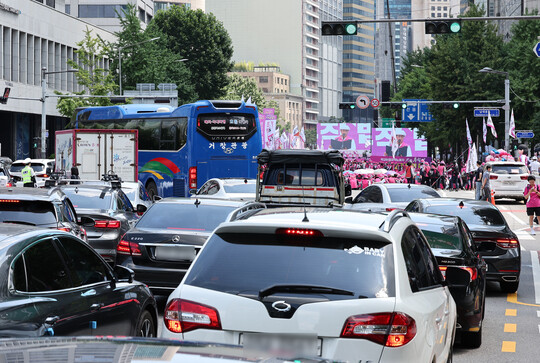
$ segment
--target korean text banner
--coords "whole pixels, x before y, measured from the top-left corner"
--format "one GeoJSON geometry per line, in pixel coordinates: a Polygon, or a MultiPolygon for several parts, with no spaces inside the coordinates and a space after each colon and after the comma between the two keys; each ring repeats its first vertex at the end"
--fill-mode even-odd
{"type": "MultiPolygon", "coordinates": [[[[427,142],[424,138],[418,137],[418,129],[400,128],[395,128],[398,147],[395,157],[427,157],[427,142]]],[[[372,151],[372,156],[388,156],[392,157],[391,138],[392,128],[373,128],[372,138],[373,142],[372,151]]]]}
{"type": "Polygon", "coordinates": [[[371,124],[365,123],[321,123],[317,125],[317,147],[321,150],[329,150],[333,149],[342,150],[370,150],[371,128],[371,124]]]}

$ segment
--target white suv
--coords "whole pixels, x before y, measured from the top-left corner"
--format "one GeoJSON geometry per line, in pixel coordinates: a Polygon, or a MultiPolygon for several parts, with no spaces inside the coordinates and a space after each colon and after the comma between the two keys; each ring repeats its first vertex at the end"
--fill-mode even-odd
{"type": "MultiPolygon", "coordinates": [[[[36,177],[36,186],[41,187],[45,185],[45,180],[50,177],[50,173],[54,170],[54,159],[31,159],[30,167],[34,170],[36,177]]],[[[16,186],[22,186],[22,169],[25,167],[24,160],[17,160],[11,165],[10,172],[13,178],[17,182],[16,186]]]]}
{"type": "Polygon", "coordinates": [[[495,191],[494,197],[497,199],[504,198],[509,198],[519,200],[525,200],[523,192],[528,183],[527,178],[529,175],[529,171],[526,165],[521,162],[490,162],[485,165],[491,165],[492,169],[490,175],[490,189],[495,191]]]}
{"type": "Polygon", "coordinates": [[[389,215],[330,209],[309,209],[306,213],[300,208],[265,209],[231,217],[232,221],[220,225],[206,243],[181,283],[170,296],[165,311],[161,337],[166,338],[206,341],[242,345],[247,349],[264,350],[282,356],[316,356],[343,361],[402,362],[451,362],[456,325],[456,306],[447,285],[454,284],[452,288],[463,288],[471,277],[466,271],[451,267],[444,280],[425,237],[404,211],[393,211],[389,215]]]}

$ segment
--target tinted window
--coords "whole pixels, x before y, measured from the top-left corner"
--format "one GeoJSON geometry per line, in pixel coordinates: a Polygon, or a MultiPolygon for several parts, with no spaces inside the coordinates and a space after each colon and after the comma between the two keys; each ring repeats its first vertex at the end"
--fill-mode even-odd
{"type": "Polygon", "coordinates": [[[230,193],[255,193],[256,191],[256,184],[254,183],[242,183],[244,184],[239,184],[229,185],[225,184],[224,187],[225,192],[230,193]]]}
{"type": "Polygon", "coordinates": [[[377,187],[372,186],[367,188],[357,196],[357,202],[361,197],[365,198],[365,202],[370,203],[382,203],[383,199],[381,190],[377,187]]]}
{"type": "Polygon", "coordinates": [[[20,222],[31,225],[42,226],[56,226],[57,222],[54,205],[50,202],[40,201],[25,201],[14,200],[7,202],[0,202],[0,222],[20,222]]]}
{"type": "MultiPolygon", "coordinates": [[[[65,289],[72,287],[71,281],[65,265],[59,255],[51,240],[43,240],[27,249],[18,259],[24,258],[24,262],[28,281],[28,292],[49,291],[65,289]]],[[[21,262],[15,261],[16,264],[21,262]]]]}
{"type": "Polygon", "coordinates": [[[354,296],[343,296],[339,298],[378,297],[395,296],[392,246],[378,242],[335,238],[318,238],[311,240],[287,239],[279,235],[247,234],[231,234],[212,235],[186,280],[186,284],[229,293],[256,297],[259,291],[275,284],[309,284],[346,290],[354,292],[354,296]]]}
{"type": "Polygon", "coordinates": [[[527,167],[521,164],[506,164],[504,165],[492,165],[492,173],[497,174],[527,174],[528,172],[527,167]]]}
{"type": "MultiPolygon", "coordinates": [[[[36,172],[41,172],[45,171],[45,165],[41,163],[31,163],[31,168],[36,172]]],[[[21,164],[17,163],[18,164],[12,164],[11,168],[10,169],[11,172],[21,172],[22,170],[25,166],[25,164],[21,164]]]]}
{"type": "Polygon", "coordinates": [[[75,208],[100,209],[109,209],[111,206],[111,193],[106,191],[99,190],[83,189],[75,188],[71,189],[63,189],[63,192],[68,196],[72,203],[75,208]]]}
{"type": "Polygon", "coordinates": [[[393,203],[402,202],[409,202],[416,199],[427,198],[440,198],[440,195],[434,190],[430,188],[387,188],[387,190],[393,203]]]}
{"type": "Polygon", "coordinates": [[[502,226],[505,225],[505,221],[503,217],[497,209],[481,207],[469,206],[467,205],[462,208],[455,205],[436,205],[434,206],[427,206],[423,209],[425,213],[431,213],[458,216],[467,224],[502,226]]]}
{"type": "Polygon", "coordinates": [[[235,114],[219,114],[214,113],[210,114],[200,114],[197,119],[197,131],[210,141],[236,141],[240,142],[247,141],[257,130],[254,116],[247,114],[243,115],[235,114]]]}
{"type": "Polygon", "coordinates": [[[176,229],[192,231],[209,232],[213,231],[220,223],[224,222],[230,212],[236,209],[237,207],[226,206],[200,205],[198,207],[193,204],[158,203],[148,210],[137,223],[137,228],[151,228],[176,229]]]}
{"type": "Polygon", "coordinates": [[[421,227],[424,234],[431,248],[443,249],[454,250],[463,250],[463,245],[460,238],[459,234],[457,234],[457,229],[454,229],[454,233],[448,231],[444,231],[444,228],[437,232],[435,231],[423,229],[426,227],[421,227]]]}
{"type": "Polygon", "coordinates": [[[414,228],[409,228],[404,234],[402,240],[402,248],[409,278],[410,285],[413,292],[432,287],[435,285],[440,283],[440,273],[435,271],[437,265],[431,253],[430,249],[414,228]],[[435,276],[434,274],[438,274],[439,276],[435,276]]]}
{"type": "Polygon", "coordinates": [[[68,237],[62,237],[58,239],[60,244],[63,248],[63,253],[72,278],[74,286],[80,286],[99,282],[107,280],[108,275],[106,266],[104,264],[96,254],[85,245],[83,243],[68,237]]]}

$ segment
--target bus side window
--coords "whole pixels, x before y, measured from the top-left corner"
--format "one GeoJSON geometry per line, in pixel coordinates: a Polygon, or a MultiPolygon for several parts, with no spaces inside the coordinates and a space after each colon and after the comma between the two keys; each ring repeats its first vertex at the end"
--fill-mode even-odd
{"type": "Polygon", "coordinates": [[[178,130],[179,130],[178,134],[179,140],[178,145],[178,149],[182,148],[186,143],[187,141],[188,117],[180,117],[178,121],[178,130]]]}
{"type": "Polygon", "coordinates": [[[176,144],[178,140],[177,139],[178,131],[177,120],[173,119],[171,120],[163,120],[161,124],[161,128],[160,149],[163,150],[177,150],[178,148],[176,144]]]}

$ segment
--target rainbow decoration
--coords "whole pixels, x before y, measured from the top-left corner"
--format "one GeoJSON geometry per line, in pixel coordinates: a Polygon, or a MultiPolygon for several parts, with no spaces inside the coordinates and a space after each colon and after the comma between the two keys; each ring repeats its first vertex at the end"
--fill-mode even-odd
{"type": "Polygon", "coordinates": [[[174,174],[181,172],[178,166],[168,159],[160,157],[151,160],[146,163],[140,168],[139,173],[150,173],[160,180],[164,179],[161,174],[165,174],[174,179],[174,174]]]}

